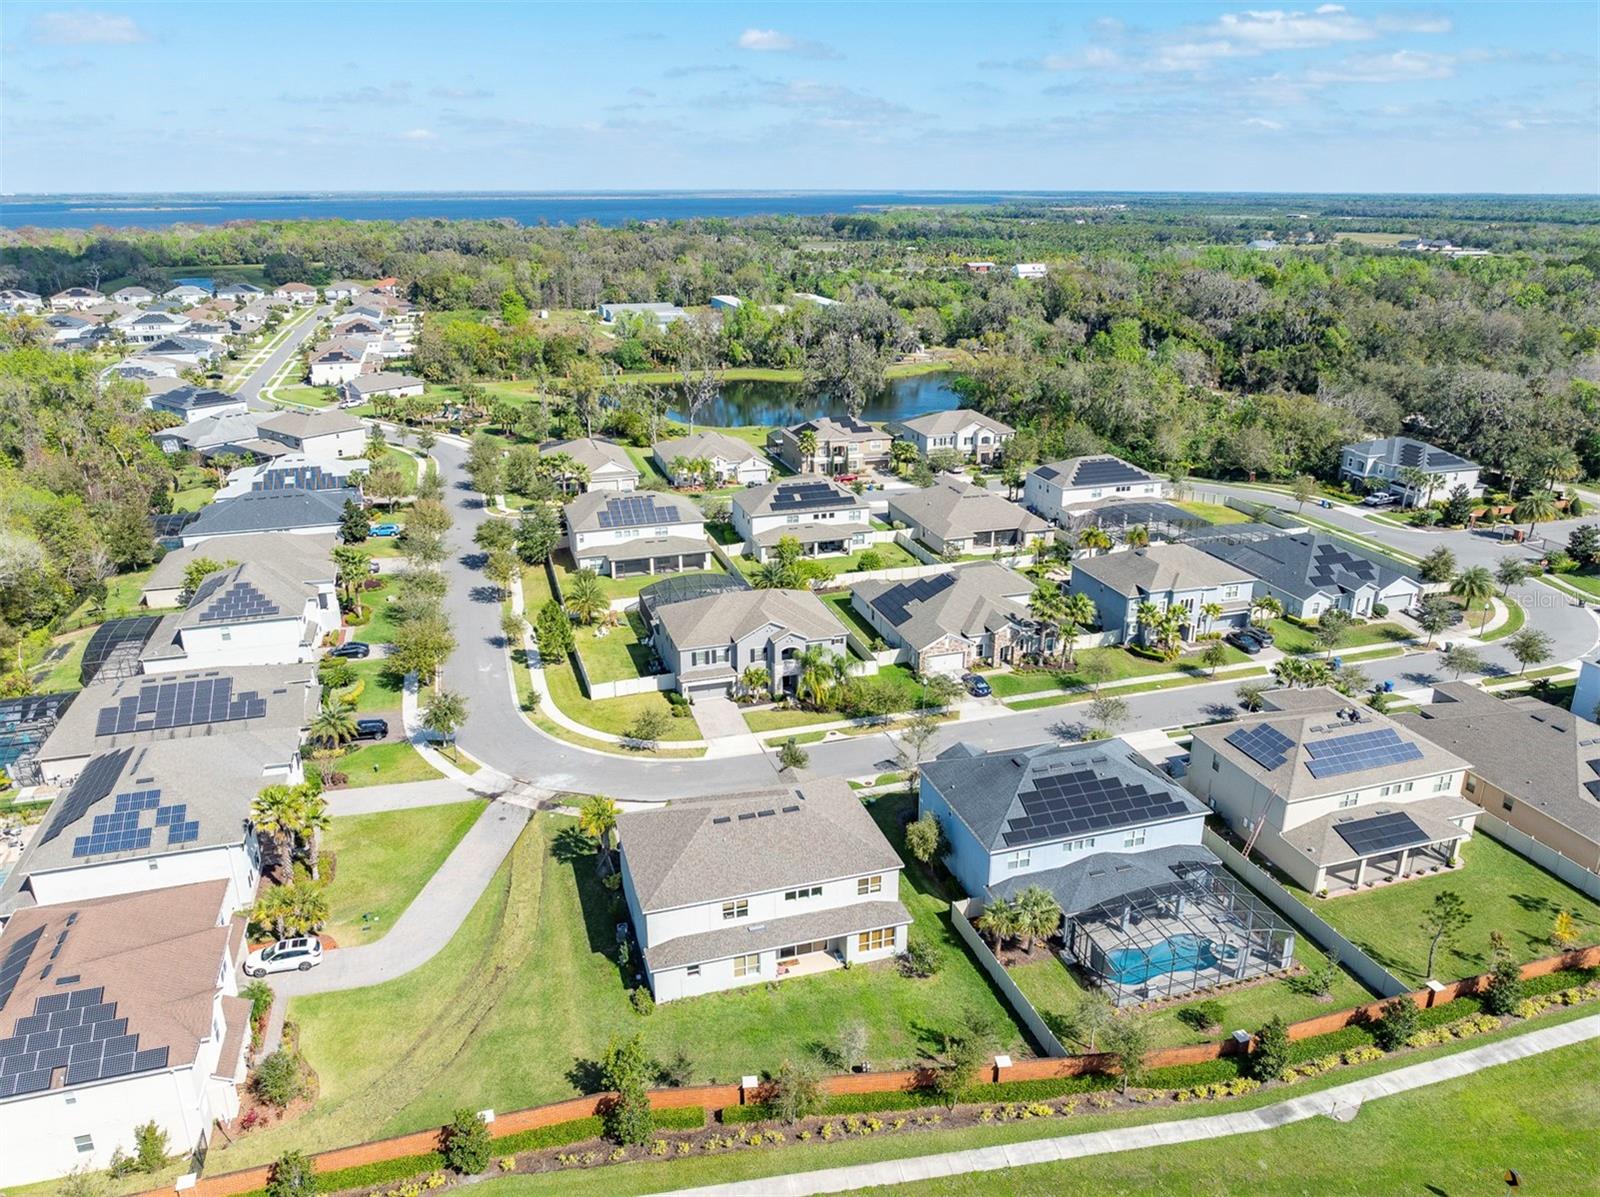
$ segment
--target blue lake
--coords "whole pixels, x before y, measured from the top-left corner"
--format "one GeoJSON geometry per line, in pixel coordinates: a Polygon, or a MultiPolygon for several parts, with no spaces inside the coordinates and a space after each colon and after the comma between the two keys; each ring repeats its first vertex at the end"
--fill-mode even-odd
{"type": "MultiPolygon", "coordinates": [[[[825,414],[848,415],[847,406],[824,395],[811,395],[802,383],[762,381],[725,382],[719,395],[697,413],[697,425],[783,427],[825,414]]],[[[890,379],[886,391],[869,401],[862,414],[865,420],[880,422],[903,419],[931,412],[960,407],[960,397],[950,386],[948,372],[890,379]]],[[[674,415],[679,419],[687,418],[675,404],[674,415]]]]}

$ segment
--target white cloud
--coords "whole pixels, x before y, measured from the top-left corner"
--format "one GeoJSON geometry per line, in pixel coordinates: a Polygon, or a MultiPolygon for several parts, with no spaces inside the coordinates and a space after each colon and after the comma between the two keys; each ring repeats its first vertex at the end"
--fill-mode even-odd
{"type": "Polygon", "coordinates": [[[1352,41],[1369,40],[1377,35],[1373,24],[1351,14],[1341,5],[1325,4],[1310,12],[1270,10],[1223,14],[1210,29],[1219,36],[1255,52],[1322,47],[1352,41]]]}
{"type": "Polygon", "coordinates": [[[1280,130],[1285,127],[1282,122],[1262,117],[1250,117],[1243,121],[1243,125],[1270,130],[1280,130]]]}
{"type": "Polygon", "coordinates": [[[404,140],[415,142],[427,142],[436,140],[437,134],[430,129],[418,127],[401,132],[400,137],[404,140]]]}
{"type": "Polygon", "coordinates": [[[38,42],[57,45],[132,44],[144,41],[148,38],[131,16],[74,10],[38,14],[33,20],[30,29],[33,38],[38,42]]]}
{"type": "Polygon", "coordinates": [[[1370,84],[1389,84],[1446,79],[1454,75],[1454,59],[1448,56],[1404,50],[1391,53],[1347,58],[1334,67],[1311,70],[1306,73],[1305,82],[1312,86],[1345,83],[1370,84]]]}
{"type": "Polygon", "coordinates": [[[738,47],[748,51],[768,53],[785,53],[814,58],[837,58],[839,53],[823,43],[797,37],[771,29],[759,29],[751,27],[744,30],[737,39],[738,47]]]}

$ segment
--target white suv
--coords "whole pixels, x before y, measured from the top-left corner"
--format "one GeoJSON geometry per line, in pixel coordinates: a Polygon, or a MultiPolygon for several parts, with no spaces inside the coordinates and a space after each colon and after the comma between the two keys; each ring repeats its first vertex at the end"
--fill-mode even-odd
{"type": "Polygon", "coordinates": [[[319,939],[312,937],[298,937],[279,941],[250,953],[244,962],[243,969],[247,976],[262,977],[270,973],[289,971],[306,971],[322,962],[322,946],[319,939]]]}

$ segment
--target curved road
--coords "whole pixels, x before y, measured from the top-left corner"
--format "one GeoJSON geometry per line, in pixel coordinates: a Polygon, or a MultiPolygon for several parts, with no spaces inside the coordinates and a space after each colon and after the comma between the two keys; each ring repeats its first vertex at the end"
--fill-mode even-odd
{"type": "MultiPolygon", "coordinates": [[[[590,751],[554,739],[527,724],[517,709],[499,629],[499,601],[481,575],[481,561],[472,542],[474,530],[491,516],[466,479],[464,446],[441,439],[432,450],[455,512],[446,567],[451,583],[447,604],[460,644],[443,672],[447,686],[467,698],[469,718],[459,742],[477,759],[523,782],[541,787],[642,801],[740,792],[781,782],[771,753],[698,760],[646,760],[590,751]]],[[[1071,734],[1080,716],[1072,706],[1016,713],[997,708],[993,717],[967,712],[937,738],[933,752],[961,740],[989,748],[1017,747],[1071,734]]],[[[1127,696],[1130,727],[1166,727],[1212,719],[1232,709],[1237,680],[1127,696]]],[[[1466,563],[1491,563],[1511,551],[1532,557],[1533,551],[1469,532],[1427,532],[1385,527],[1335,509],[1316,516],[1418,555],[1444,542],[1466,563]]],[[[1551,635],[1554,661],[1568,661],[1587,654],[1597,642],[1596,617],[1549,588],[1529,582],[1513,592],[1529,611],[1530,621],[1551,635]]],[[[897,766],[895,741],[886,733],[809,746],[809,775],[866,776],[897,766]]],[[[1435,651],[1365,662],[1360,666],[1376,682],[1393,680],[1398,688],[1413,688],[1446,679],[1435,651]]],[[[1295,510],[1293,497],[1197,481],[1193,490],[1208,497],[1231,494],[1295,510]]],[[[1492,671],[1510,673],[1519,668],[1501,643],[1483,649],[1492,671]]],[[[1551,525],[1552,538],[1565,539],[1563,525],[1551,525]]]]}

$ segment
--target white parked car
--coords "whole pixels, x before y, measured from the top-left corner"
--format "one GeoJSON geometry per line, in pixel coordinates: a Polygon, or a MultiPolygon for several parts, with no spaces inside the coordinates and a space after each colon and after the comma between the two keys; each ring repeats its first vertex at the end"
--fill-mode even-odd
{"type": "Polygon", "coordinates": [[[319,939],[312,937],[299,937],[282,940],[252,952],[247,956],[243,968],[247,976],[262,977],[270,973],[290,971],[306,971],[322,962],[322,946],[319,939]]]}
{"type": "Polygon", "coordinates": [[[1366,496],[1362,501],[1363,505],[1374,507],[1394,505],[1398,500],[1392,492],[1384,491],[1366,496]]]}

